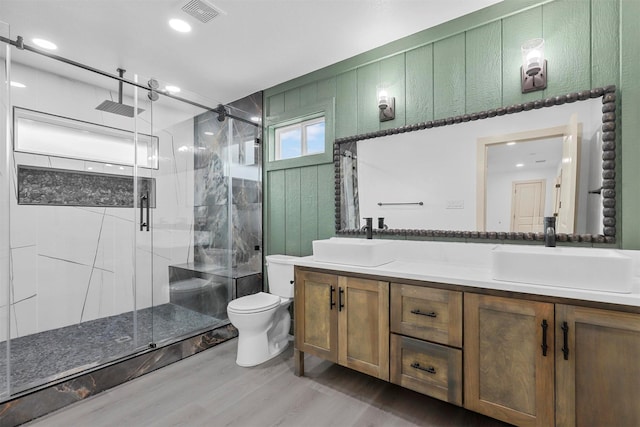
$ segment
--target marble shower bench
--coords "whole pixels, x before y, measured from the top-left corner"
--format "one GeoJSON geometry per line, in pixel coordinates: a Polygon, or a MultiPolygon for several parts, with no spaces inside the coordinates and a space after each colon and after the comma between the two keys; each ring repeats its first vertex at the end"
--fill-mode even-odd
{"type": "Polygon", "coordinates": [[[170,296],[170,302],[204,314],[223,319],[227,319],[226,306],[229,300],[256,293],[262,291],[262,272],[242,266],[231,268],[195,263],[186,263],[169,266],[170,296]]]}

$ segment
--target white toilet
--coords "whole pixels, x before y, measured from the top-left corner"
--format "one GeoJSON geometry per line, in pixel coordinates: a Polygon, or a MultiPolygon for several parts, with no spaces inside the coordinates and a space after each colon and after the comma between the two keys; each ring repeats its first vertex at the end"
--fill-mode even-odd
{"type": "Polygon", "coordinates": [[[298,257],[282,255],[268,255],[266,259],[270,293],[261,292],[232,300],[227,307],[228,320],[238,329],[238,349],[236,363],[244,367],[255,366],[268,360],[283,352],[287,348],[291,320],[288,308],[294,296],[294,266],[293,261],[298,257]]]}

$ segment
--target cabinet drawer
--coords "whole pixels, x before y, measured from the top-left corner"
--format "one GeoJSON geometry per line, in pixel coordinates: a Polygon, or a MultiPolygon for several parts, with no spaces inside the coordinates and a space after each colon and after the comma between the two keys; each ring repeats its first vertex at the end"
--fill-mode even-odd
{"type": "Polygon", "coordinates": [[[391,332],[431,341],[456,347],[462,347],[462,292],[444,290],[425,287],[393,283],[391,287],[391,332]]]}
{"type": "Polygon", "coordinates": [[[435,398],[440,399],[461,406],[462,402],[462,350],[455,349],[394,334],[391,334],[391,363],[390,370],[391,382],[435,398]]]}

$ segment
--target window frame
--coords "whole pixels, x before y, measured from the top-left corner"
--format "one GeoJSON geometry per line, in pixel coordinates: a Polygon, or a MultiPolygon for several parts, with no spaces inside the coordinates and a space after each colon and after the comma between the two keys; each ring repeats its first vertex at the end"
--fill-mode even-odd
{"type": "MultiPolygon", "coordinates": [[[[333,163],[333,146],[335,138],[335,98],[331,98],[318,103],[297,108],[294,110],[286,112],[284,111],[270,115],[265,118],[265,139],[263,159],[265,171],[278,170],[330,163],[333,163]],[[275,152],[276,148],[276,143],[275,130],[284,127],[315,119],[320,117],[324,117],[325,125],[325,139],[324,152],[309,154],[298,157],[276,160],[275,152]]],[[[277,98],[284,96],[280,94],[274,96],[277,98]]]]}
{"type": "Polygon", "coordinates": [[[274,132],[275,138],[274,142],[275,146],[274,160],[278,161],[282,160],[286,160],[303,157],[311,155],[322,154],[326,151],[326,146],[323,146],[323,150],[318,152],[309,153],[308,148],[308,141],[306,129],[311,126],[321,123],[323,123],[325,127],[325,140],[326,138],[326,120],[324,115],[299,121],[297,123],[274,127],[274,132]],[[295,129],[300,129],[300,156],[281,158],[282,151],[281,134],[295,129]]]}

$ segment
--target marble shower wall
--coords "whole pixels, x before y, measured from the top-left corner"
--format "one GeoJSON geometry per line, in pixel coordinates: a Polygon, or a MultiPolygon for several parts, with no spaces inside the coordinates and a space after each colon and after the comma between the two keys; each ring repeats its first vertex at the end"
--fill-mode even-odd
{"type": "MultiPolygon", "coordinates": [[[[229,260],[233,267],[248,267],[258,272],[262,272],[262,202],[261,151],[254,139],[259,136],[259,129],[254,126],[235,120],[226,119],[223,123],[217,120],[217,114],[208,112],[198,116],[195,123],[195,144],[198,149],[194,150],[195,183],[194,190],[194,262],[212,266],[227,267],[229,260]]],[[[262,93],[259,92],[231,104],[231,114],[248,119],[253,116],[262,117],[262,93]]]]}
{"type": "MultiPolygon", "coordinates": [[[[139,232],[135,209],[130,207],[44,206],[18,205],[17,165],[22,165],[132,177],[132,167],[26,153],[13,153],[10,191],[10,299],[11,337],[17,337],[151,306],[169,302],[168,266],[193,261],[193,154],[178,147],[193,147],[193,115],[169,109],[158,102],[153,107],[154,123],[163,123],[168,127],[155,133],[159,138],[159,170],[141,169],[140,175],[148,179],[155,179],[156,195],[155,208],[151,209],[153,233],[139,232]],[[134,235],[138,244],[134,248],[134,235]],[[134,288],[134,274],[137,282],[134,288]]],[[[95,106],[118,95],[109,90],[17,64],[12,65],[12,78],[25,83],[28,88],[12,90],[13,105],[131,131],[132,119],[96,110],[95,106]]],[[[151,122],[149,105],[145,105],[146,112],[138,116],[139,127],[151,122]]],[[[132,104],[132,99],[125,94],[125,103],[132,104]]],[[[113,81],[109,80],[106,85],[113,86],[113,81]]]]}

